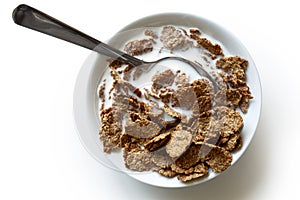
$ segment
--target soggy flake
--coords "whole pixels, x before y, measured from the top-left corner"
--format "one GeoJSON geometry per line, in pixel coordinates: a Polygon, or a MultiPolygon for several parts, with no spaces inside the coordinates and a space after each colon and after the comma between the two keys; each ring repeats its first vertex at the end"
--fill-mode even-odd
{"type": "Polygon", "coordinates": [[[157,39],[158,37],[157,33],[152,30],[148,29],[147,28],[144,32],[145,35],[148,36],[152,37],[153,39],[157,39]]]}
{"type": "Polygon", "coordinates": [[[157,90],[161,88],[166,85],[167,86],[171,86],[173,84],[175,77],[175,75],[172,70],[168,69],[160,73],[156,73],[152,78],[152,82],[153,82],[152,88],[155,90],[157,90]]]}
{"type": "Polygon", "coordinates": [[[184,73],[180,73],[182,74],[179,74],[176,76],[174,81],[177,86],[180,87],[185,87],[189,85],[189,77],[186,77],[188,76],[184,73]]]}
{"type": "Polygon", "coordinates": [[[221,89],[215,94],[214,98],[214,102],[215,101],[217,106],[228,106],[229,104],[229,102],[228,102],[226,93],[227,89],[221,89]]]}
{"type": "Polygon", "coordinates": [[[173,49],[183,48],[186,43],[186,39],[185,37],[180,30],[178,30],[173,26],[164,26],[161,32],[160,40],[163,44],[165,48],[172,50],[173,49]]]}
{"type": "Polygon", "coordinates": [[[178,107],[183,108],[181,109],[186,109],[186,110],[190,109],[194,106],[197,101],[197,97],[192,87],[190,86],[186,87],[182,87],[178,88],[175,92],[175,97],[177,98],[178,102],[178,107]]]}
{"type": "Polygon", "coordinates": [[[166,151],[169,155],[169,156],[173,158],[177,158],[183,154],[189,146],[191,143],[192,138],[192,134],[190,132],[183,130],[177,130],[172,133],[172,136],[170,140],[166,146],[166,151]]]}
{"type": "Polygon", "coordinates": [[[206,132],[205,131],[204,140],[202,140],[206,143],[211,144],[217,144],[221,136],[221,131],[222,127],[217,126],[219,125],[218,121],[217,121],[214,119],[212,119],[210,123],[210,126],[206,132]]]}
{"type": "Polygon", "coordinates": [[[146,69],[147,68],[136,67],[134,69],[133,67],[132,78],[134,80],[138,80],[139,78],[143,73],[146,69]]]}
{"type": "Polygon", "coordinates": [[[145,151],[136,151],[132,152],[124,152],[124,158],[125,164],[127,168],[136,171],[147,171],[151,170],[154,166],[153,161],[152,163],[151,155],[149,152],[145,151]]]}
{"type": "Polygon", "coordinates": [[[143,39],[141,40],[135,40],[131,42],[129,42],[125,45],[124,50],[124,51],[130,55],[134,56],[136,55],[140,55],[145,53],[150,52],[153,50],[153,43],[154,43],[153,39],[143,39]]]}
{"type": "Polygon", "coordinates": [[[122,72],[123,72],[124,76],[123,74],[123,78],[125,81],[129,81],[131,78],[132,69],[134,69],[134,67],[130,65],[127,65],[122,72]]]}
{"type": "Polygon", "coordinates": [[[166,152],[164,148],[162,149],[160,149],[156,151],[152,152],[152,160],[155,165],[161,168],[165,168],[170,167],[170,165],[174,163],[174,161],[166,152]]]}
{"type": "Polygon", "coordinates": [[[151,138],[159,133],[161,129],[159,125],[155,123],[144,118],[140,118],[140,117],[133,121],[132,118],[133,117],[128,117],[126,123],[125,128],[125,132],[128,134],[137,138],[151,138]]]}

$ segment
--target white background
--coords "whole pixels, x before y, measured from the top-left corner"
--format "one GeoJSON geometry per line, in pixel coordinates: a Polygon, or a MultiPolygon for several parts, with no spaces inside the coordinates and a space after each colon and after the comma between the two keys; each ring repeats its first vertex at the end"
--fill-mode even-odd
{"type": "Polygon", "coordinates": [[[299,112],[300,94],[299,61],[300,31],[299,27],[300,11],[296,0],[272,1],[255,0],[247,1],[194,1],[148,1],[99,1],[67,1],[57,0],[47,1],[29,0],[25,1],[9,0],[1,2],[0,11],[0,132],[0,199],[118,199],[122,200],[149,199],[221,199],[226,200],[295,199],[299,198],[300,134],[299,127],[300,121],[299,112]],[[222,25],[235,34],[247,47],[255,62],[260,73],[263,90],[263,107],[260,123],[253,141],[239,162],[214,180],[194,187],[182,189],[165,189],[148,186],[120,173],[111,170],[97,163],[83,148],[75,131],[72,113],[72,95],[76,77],[82,64],[90,52],[84,49],[16,25],[12,21],[11,12],[19,3],[25,3],[37,8],[103,41],[106,40],[124,26],[139,18],[152,14],[164,12],[185,12],[208,18],[222,25]]]}

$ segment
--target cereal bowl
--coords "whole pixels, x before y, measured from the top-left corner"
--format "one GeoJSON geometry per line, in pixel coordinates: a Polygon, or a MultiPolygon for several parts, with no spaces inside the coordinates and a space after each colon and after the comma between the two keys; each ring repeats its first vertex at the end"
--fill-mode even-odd
{"type": "MultiPolygon", "coordinates": [[[[205,176],[187,182],[181,181],[176,177],[171,178],[163,176],[151,170],[142,172],[131,170],[127,168],[124,162],[122,151],[107,153],[104,152],[103,142],[99,138],[99,130],[102,123],[100,117],[101,98],[99,101],[99,85],[101,85],[103,78],[109,76],[107,57],[102,56],[96,53],[92,53],[85,61],[78,75],[75,86],[73,104],[74,117],[77,130],[82,143],[86,150],[98,161],[102,164],[114,170],[122,172],[135,179],[148,184],[156,186],[174,188],[185,187],[202,183],[212,179],[222,173],[218,172],[217,168],[209,169],[205,176]]],[[[243,139],[243,144],[240,149],[231,153],[230,158],[230,166],[237,162],[249,145],[254,135],[259,119],[261,107],[261,87],[258,73],[254,63],[251,57],[246,49],[238,39],[231,33],[222,27],[206,19],[193,15],[178,13],[168,13],[149,16],[138,20],[126,26],[106,43],[123,51],[125,45],[130,41],[145,38],[144,30],[160,28],[169,25],[179,28],[185,28],[189,30],[193,28],[199,29],[201,33],[201,37],[206,37],[215,44],[220,44],[225,56],[238,56],[247,60],[246,78],[246,82],[250,89],[253,97],[250,101],[248,112],[244,113],[237,109],[238,114],[243,118],[243,126],[240,133],[243,139]]],[[[166,56],[169,54],[177,54],[171,51],[160,50],[156,48],[157,53],[151,56],[142,54],[140,58],[149,61],[158,58],[157,56],[166,56]]],[[[139,87],[143,87],[150,83],[144,79],[138,83],[139,87]]],[[[181,51],[178,55],[183,57],[190,56],[188,51],[181,51]]],[[[168,154],[177,158],[174,152],[168,154]]],[[[205,145],[201,140],[197,145],[205,145]]],[[[187,73],[194,74],[193,71],[188,72],[187,68],[185,68],[187,73]]],[[[150,81],[156,73],[154,73],[150,76],[150,81]]],[[[174,145],[182,146],[182,142],[174,145]]],[[[161,37],[155,42],[159,43],[161,37]]],[[[134,163],[132,169],[138,164],[134,163]]],[[[195,57],[187,57],[191,60],[195,57]]],[[[168,145],[172,147],[170,140],[168,145]]],[[[217,60],[220,58],[211,58],[217,60]]],[[[175,137],[173,134],[171,139],[175,137]]]]}

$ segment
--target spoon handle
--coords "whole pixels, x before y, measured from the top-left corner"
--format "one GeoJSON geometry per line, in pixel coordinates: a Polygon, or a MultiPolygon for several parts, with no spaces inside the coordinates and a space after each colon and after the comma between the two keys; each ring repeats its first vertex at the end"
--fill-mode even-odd
{"type": "Polygon", "coordinates": [[[126,63],[134,66],[138,66],[144,63],[143,61],[138,59],[123,52],[107,45],[108,44],[103,43],[76,29],[48,15],[38,10],[27,5],[22,4],[15,8],[12,14],[13,19],[16,24],[38,31],[43,33],[66,41],[86,48],[97,52],[101,54],[117,60],[122,61],[126,63]]]}

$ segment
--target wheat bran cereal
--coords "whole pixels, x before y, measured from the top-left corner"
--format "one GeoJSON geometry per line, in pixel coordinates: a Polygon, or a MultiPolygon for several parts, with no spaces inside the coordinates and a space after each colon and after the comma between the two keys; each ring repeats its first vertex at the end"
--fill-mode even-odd
{"type": "Polygon", "coordinates": [[[211,72],[218,85],[217,90],[209,79],[204,78],[192,79],[186,74],[184,69],[174,71],[170,69],[154,72],[149,87],[144,87],[134,84],[134,81],[139,79],[147,70],[131,66],[118,61],[110,61],[109,66],[113,84],[108,92],[109,96],[105,96],[105,81],[99,86],[100,110],[101,127],[99,133],[99,137],[102,142],[104,152],[109,153],[122,148],[125,166],[129,169],[135,171],[154,171],[168,178],[177,177],[178,181],[187,182],[206,176],[211,168],[214,173],[219,173],[225,170],[232,164],[232,153],[242,147],[242,129],[244,124],[243,119],[237,108],[246,114],[252,97],[249,87],[246,82],[248,61],[238,56],[224,57],[222,47],[218,44],[214,44],[203,36],[199,29],[191,28],[187,31],[183,28],[177,28],[171,25],[162,27],[161,32],[154,31],[150,28],[143,31],[146,38],[127,42],[124,48],[129,55],[141,55],[155,51],[154,45],[161,44],[157,39],[161,41],[163,46],[158,53],[162,53],[162,48],[168,49],[171,53],[178,50],[183,52],[190,48],[198,48],[200,53],[199,57],[202,61],[194,61],[203,67],[215,67],[216,70],[211,72]],[[105,97],[112,101],[111,106],[105,109],[104,105],[105,97]]]}

